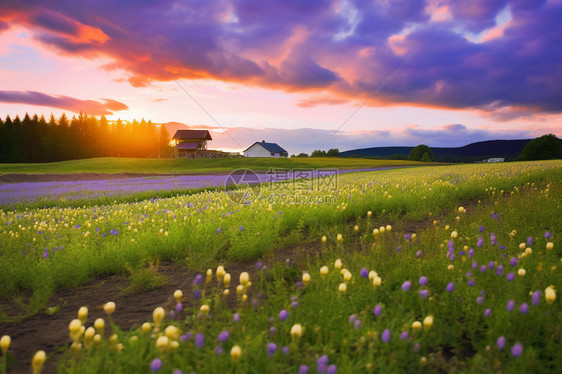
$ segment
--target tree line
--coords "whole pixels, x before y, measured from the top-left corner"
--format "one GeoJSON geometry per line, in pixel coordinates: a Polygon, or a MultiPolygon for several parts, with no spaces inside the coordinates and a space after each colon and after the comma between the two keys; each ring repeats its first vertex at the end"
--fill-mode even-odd
{"type": "Polygon", "coordinates": [[[25,163],[50,162],[97,157],[169,157],[171,148],[169,144],[170,138],[165,126],[158,127],[149,120],[134,121],[127,123],[120,120],[110,124],[103,114],[99,119],[82,113],[69,119],[65,112],[57,119],[52,113],[48,121],[42,116],[26,114],[22,120],[17,115],[13,120],[8,114],[4,120],[0,117],[0,163],[25,163]]]}

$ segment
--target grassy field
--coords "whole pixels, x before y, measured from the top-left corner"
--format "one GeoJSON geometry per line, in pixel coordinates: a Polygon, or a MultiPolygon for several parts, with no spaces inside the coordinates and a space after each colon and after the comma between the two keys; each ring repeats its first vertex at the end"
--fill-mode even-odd
{"type": "MultiPolygon", "coordinates": [[[[212,191],[185,196],[100,206],[0,211],[0,297],[20,303],[26,299],[29,314],[40,311],[55,290],[75,287],[92,278],[144,267],[149,259],[176,261],[201,272],[172,309],[155,311],[154,320],[134,330],[122,331],[113,325],[114,337],[97,337],[92,321],[74,322],[70,329],[73,343],[57,366],[60,373],[141,372],[254,372],[369,372],[518,371],[551,372],[562,366],[560,334],[562,312],[555,294],[562,285],[560,238],[562,234],[562,163],[558,161],[486,165],[482,164],[394,170],[340,176],[337,186],[327,184],[299,187],[289,183],[263,188],[261,197],[236,204],[226,192],[212,191]],[[321,254],[300,262],[282,261],[257,272],[249,283],[244,276],[226,282],[224,273],[214,267],[252,260],[290,246],[311,246],[321,254]],[[238,294],[236,306],[226,302],[224,293],[238,294]]],[[[4,320],[12,318],[2,311],[4,320]]]]}
{"type": "Polygon", "coordinates": [[[0,164],[0,174],[16,174],[20,173],[33,174],[102,173],[153,173],[174,174],[212,172],[226,172],[239,168],[247,168],[255,170],[267,170],[271,168],[371,168],[387,166],[412,165],[424,165],[420,162],[397,160],[379,160],[336,158],[244,158],[220,159],[146,159],[124,158],[94,158],[89,159],[37,164],[0,164]]]}

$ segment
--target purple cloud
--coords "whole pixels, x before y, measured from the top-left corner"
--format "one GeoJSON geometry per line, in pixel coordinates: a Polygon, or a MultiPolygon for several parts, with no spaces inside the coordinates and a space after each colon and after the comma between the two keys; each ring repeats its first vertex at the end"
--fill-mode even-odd
{"type": "Polygon", "coordinates": [[[0,13],[32,30],[34,38],[56,50],[82,56],[108,56],[114,60],[105,69],[122,69],[130,74],[129,82],[135,87],[172,79],[150,57],[154,56],[177,78],[205,78],[238,82],[289,91],[315,92],[356,101],[373,95],[368,105],[387,105],[410,104],[421,106],[481,110],[498,121],[545,113],[562,113],[562,49],[556,47],[562,44],[562,6],[560,2],[537,0],[445,0],[438,2],[448,16],[442,19],[432,19],[431,8],[436,1],[408,0],[373,3],[356,0],[309,1],[289,0],[262,1],[254,0],[233,1],[179,2],[92,1],[87,3],[55,0],[47,4],[18,2],[0,6],[0,13]],[[501,17],[510,18],[504,25],[495,24],[501,17]]]}
{"type": "Polygon", "coordinates": [[[105,99],[101,102],[90,100],[82,100],[66,96],[58,96],[32,91],[0,91],[0,102],[24,104],[53,107],[71,111],[76,113],[81,112],[93,115],[109,115],[116,111],[128,110],[128,106],[120,102],[110,99],[105,99]]]}

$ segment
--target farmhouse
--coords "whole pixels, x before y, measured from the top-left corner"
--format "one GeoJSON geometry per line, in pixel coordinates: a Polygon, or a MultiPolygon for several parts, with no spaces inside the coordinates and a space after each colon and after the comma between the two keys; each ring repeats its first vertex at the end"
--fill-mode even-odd
{"type": "Polygon", "coordinates": [[[208,130],[177,130],[172,140],[177,143],[174,148],[178,157],[188,157],[199,151],[203,150],[207,150],[207,140],[213,140],[208,130]]]}
{"type": "Polygon", "coordinates": [[[276,143],[267,143],[263,139],[262,142],[257,142],[252,145],[245,150],[244,151],[244,157],[288,157],[288,152],[276,143]]]}

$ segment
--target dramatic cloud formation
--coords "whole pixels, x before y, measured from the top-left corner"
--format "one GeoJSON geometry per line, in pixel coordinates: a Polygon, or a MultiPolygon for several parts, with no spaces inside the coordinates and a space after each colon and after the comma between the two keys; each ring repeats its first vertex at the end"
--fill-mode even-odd
{"type": "Polygon", "coordinates": [[[298,104],[303,107],[338,104],[345,100],[363,100],[373,95],[368,105],[406,105],[460,109],[477,109],[499,122],[540,113],[562,113],[562,5],[561,1],[525,0],[416,0],[385,1],[339,0],[303,0],[129,1],[68,1],[54,0],[49,2],[31,1],[9,1],[0,3],[0,32],[15,24],[31,29],[35,39],[63,54],[89,57],[102,56],[113,60],[103,68],[125,71],[131,84],[137,86],[149,85],[151,81],[166,81],[172,78],[152,60],[154,55],[175,78],[208,78],[297,92],[308,92],[312,97],[298,104]]]}
{"type": "Polygon", "coordinates": [[[0,91],[0,102],[26,104],[41,106],[45,106],[67,110],[78,113],[81,112],[93,115],[108,115],[114,112],[128,109],[127,105],[111,99],[103,99],[104,103],[91,100],[82,100],[66,96],[53,96],[38,92],[30,91],[0,91]]]}

